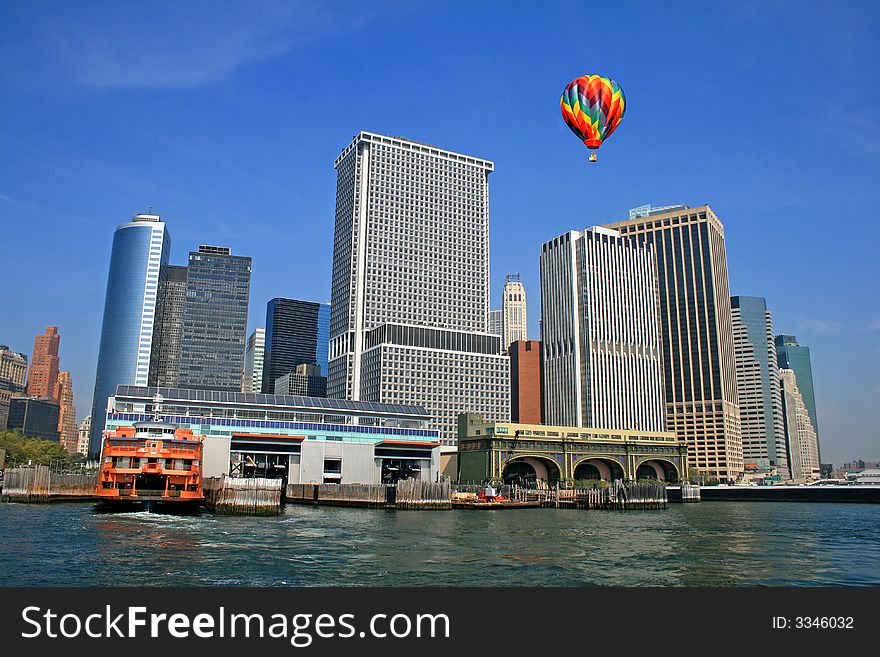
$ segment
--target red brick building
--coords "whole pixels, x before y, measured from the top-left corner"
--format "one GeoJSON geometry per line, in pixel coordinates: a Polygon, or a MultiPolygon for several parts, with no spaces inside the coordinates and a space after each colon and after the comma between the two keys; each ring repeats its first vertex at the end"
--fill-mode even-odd
{"type": "Polygon", "coordinates": [[[516,341],[510,345],[509,352],[511,367],[511,421],[526,424],[543,424],[544,416],[544,392],[541,341],[536,340],[516,341]]]}
{"type": "Polygon", "coordinates": [[[27,395],[40,398],[49,397],[58,402],[58,391],[59,355],[60,337],[57,326],[47,326],[43,335],[36,336],[30,370],[27,383],[27,395]]]}

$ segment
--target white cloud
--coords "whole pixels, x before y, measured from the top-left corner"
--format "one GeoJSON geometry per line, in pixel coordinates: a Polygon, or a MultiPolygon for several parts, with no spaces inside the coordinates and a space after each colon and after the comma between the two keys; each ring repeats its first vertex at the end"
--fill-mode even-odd
{"type": "Polygon", "coordinates": [[[806,334],[817,334],[821,335],[841,333],[845,328],[837,322],[819,319],[801,317],[798,320],[798,332],[806,334]]]}
{"type": "Polygon", "coordinates": [[[343,21],[321,5],[307,0],[283,2],[264,0],[258,3],[202,2],[193,1],[155,5],[127,3],[105,4],[100,8],[98,21],[90,12],[79,12],[61,19],[56,16],[49,28],[49,42],[76,81],[87,86],[106,87],[180,88],[219,82],[229,77],[241,66],[283,55],[305,41],[358,27],[365,18],[348,11],[343,21]]]}
{"type": "Polygon", "coordinates": [[[19,200],[4,194],[0,193],[0,203],[11,207],[17,209],[31,209],[33,206],[29,203],[19,200]]]}
{"type": "Polygon", "coordinates": [[[846,326],[839,322],[812,318],[799,317],[798,322],[797,333],[823,335],[864,333],[880,331],[880,318],[874,319],[862,326],[858,327],[850,325],[846,326]]]}

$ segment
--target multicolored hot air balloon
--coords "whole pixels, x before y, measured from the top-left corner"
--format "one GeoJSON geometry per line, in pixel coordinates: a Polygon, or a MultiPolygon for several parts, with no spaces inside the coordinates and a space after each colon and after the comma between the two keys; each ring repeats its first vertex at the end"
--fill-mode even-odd
{"type": "MultiPolygon", "coordinates": [[[[621,87],[613,79],[597,75],[584,75],[570,82],[562,93],[560,104],[564,121],[580,140],[590,149],[597,149],[615,130],[623,117],[625,110],[625,95],[621,87]]],[[[597,158],[595,153],[590,153],[590,161],[595,162],[597,158]]]]}

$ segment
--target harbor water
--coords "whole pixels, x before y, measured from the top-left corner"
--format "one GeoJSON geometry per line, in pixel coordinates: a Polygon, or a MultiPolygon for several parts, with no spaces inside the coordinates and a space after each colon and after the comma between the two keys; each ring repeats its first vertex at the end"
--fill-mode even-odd
{"type": "Polygon", "coordinates": [[[179,586],[202,585],[259,586],[668,586],[880,585],[880,504],[852,504],[707,502],[672,506],[668,510],[623,512],[541,509],[490,511],[394,511],[289,505],[279,517],[174,516],[145,513],[98,513],[91,504],[0,504],[0,586],[179,586]]]}

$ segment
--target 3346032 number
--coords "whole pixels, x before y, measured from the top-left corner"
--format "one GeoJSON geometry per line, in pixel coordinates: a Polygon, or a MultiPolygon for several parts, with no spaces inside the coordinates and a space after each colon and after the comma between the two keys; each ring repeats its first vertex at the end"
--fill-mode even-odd
{"type": "Polygon", "coordinates": [[[853,617],[801,617],[799,616],[794,618],[794,627],[797,629],[852,629],[854,621],[853,617]]]}

